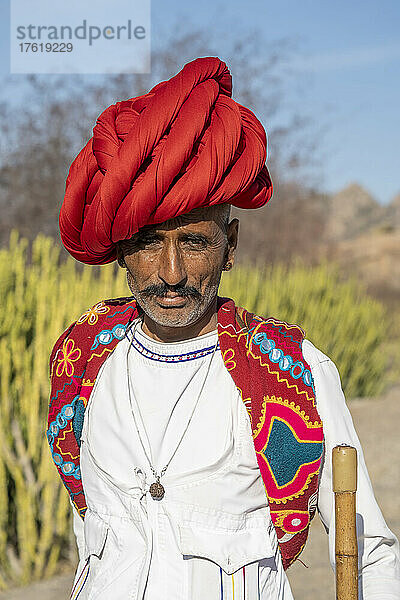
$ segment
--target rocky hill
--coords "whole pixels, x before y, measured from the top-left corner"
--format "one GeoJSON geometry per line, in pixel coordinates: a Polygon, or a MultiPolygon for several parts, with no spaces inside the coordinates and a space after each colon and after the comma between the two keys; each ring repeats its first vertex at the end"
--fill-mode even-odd
{"type": "Polygon", "coordinates": [[[342,266],[345,273],[358,276],[366,284],[370,292],[379,298],[390,303],[398,303],[400,296],[400,195],[396,196],[388,206],[381,205],[363,188],[357,184],[351,184],[336,194],[325,198],[326,206],[326,212],[325,233],[321,240],[321,251],[327,258],[337,260],[342,266]]]}
{"type": "Polygon", "coordinates": [[[388,224],[395,228],[400,228],[400,193],[393,198],[391,203],[387,206],[386,213],[386,219],[388,224]]]}
{"type": "Polygon", "coordinates": [[[325,234],[328,239],[336,241],[351,239],[382,222],[385,218],[386,212],[386,208],[379,204],[363,187],[356,183],[352,183],[337,193],[327,198],[327,215],[325,234]]]}

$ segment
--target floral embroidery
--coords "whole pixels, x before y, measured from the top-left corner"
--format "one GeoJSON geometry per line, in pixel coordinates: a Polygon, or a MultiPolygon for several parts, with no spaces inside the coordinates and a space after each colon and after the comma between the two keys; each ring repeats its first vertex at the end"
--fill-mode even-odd
{"type": "Polygon", "coordinates": [[[105,314],[110,311],[110,307],[105,306],[104,302],[100,302],[82,314],[82,316],[78,319],[77,324],[81,324],[87,321],[89,325],[94,325],[98,322],[99,315],[105,314]]]}
{"type": "Polygon", "coordinates": [[[57,377],[61,377],[65,370],[65,372],[68,377],[72,377],[74,373],[74,367],[73,363],[77,361],[81,356],[81,351],[79,348],[75,348],[75,343],[73,339],[68,339],[64,341],[63,346],[61,350],[61,357],[57,360],[59,360],[56,370],[57,377]]]}

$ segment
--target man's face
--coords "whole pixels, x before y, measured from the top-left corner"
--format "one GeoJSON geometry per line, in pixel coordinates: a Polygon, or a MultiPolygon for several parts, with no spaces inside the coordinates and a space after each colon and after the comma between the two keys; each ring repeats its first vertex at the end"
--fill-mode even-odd
{"type": "Polygon", "coordinates": [[[132,239],[119,243],[128,273],[128,283],[133,295],[146,315],[157,324],[166,327],[184,327],[198,322],[216,298],[222,271],[228,260],[232,263],[237,240],[238,221],[234,219],[228,226],[223,220],[220,208],[200,209],[158,225],[142,228],[132,239]]]}

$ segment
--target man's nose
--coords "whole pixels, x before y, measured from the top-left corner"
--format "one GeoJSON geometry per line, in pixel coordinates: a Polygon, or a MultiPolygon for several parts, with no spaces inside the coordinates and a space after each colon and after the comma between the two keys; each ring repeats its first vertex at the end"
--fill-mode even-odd
{"type": "Polygon", "coordinates": [[[185,284],[187,280],[187,275],[183,259],[180,250],[175,243],[171,242],[165,245],[160,258],[159,271],[159,277],[164,283],[170,286],[176,286],[179,284],[185,284]]]}

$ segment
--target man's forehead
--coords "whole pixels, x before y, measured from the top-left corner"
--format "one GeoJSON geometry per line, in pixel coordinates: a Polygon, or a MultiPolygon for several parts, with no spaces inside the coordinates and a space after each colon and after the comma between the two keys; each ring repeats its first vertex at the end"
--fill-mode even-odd
{"type": "Polygon", "coordinates": [[[139,229],[137,236],[142,232],[169,231],[185,229],[208,229],[213,230],[216,224],[217,225],[221,226],[225,219],[226,215],[229,219],[229,206],[225,205],[224,206],[219,205],[211,207],[202,207],[195,209],[188,213],[181,215],[158,224],[147,225],[139,229]]]}
{"type": "Polygon", "coordinates": [[[212,215],[199,214],[197,215],[182,215],[164,222],[157,224],[144,226],[143,228],[139,229],[138,234],[142,232],[170,231],[186,229],[184,230],[192,229],[205,229],[212,228],[216,223],[216,218],[212,215]]]}

